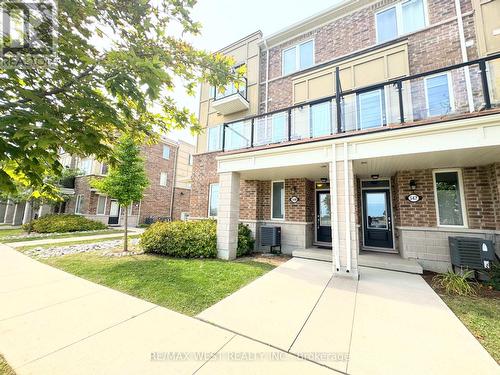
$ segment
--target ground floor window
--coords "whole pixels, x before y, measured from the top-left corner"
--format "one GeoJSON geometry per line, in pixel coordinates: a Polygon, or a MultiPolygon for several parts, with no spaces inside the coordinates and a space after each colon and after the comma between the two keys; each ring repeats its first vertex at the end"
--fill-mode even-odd
{"type": "Polygon", "coordinates": [[[209,193],[209,210],[208,215],[211,217],[216,217],[218,212],[218,208],[219,188],[219,184],[217,183],[213,183],[215,184],[210,184],[209,193]]]}
{"type": "Polygon", "coordinates": [[[439,225],[448,226],[466,226],[466,219],[464,214],[465,208],[463,193],[463,187],[460,170],[447,170],[445,171],[438,171],[434,172],[435,192],[436,202],[438,221],[439,225]]]}
{"type": "Polygon", "coordinates": [[[78,214],[82,214],[83,209],[83,205],[84,197],[83,195],[77,195],[76,199],[75,208],[75,213],[78,214]]]}
{"type": "Polygon", "coordinates": [[[103,215],[105,214],[106,204],[107,197],[102,195],[100,195],[98,196],[97,209],[97,215],[103,215]]]}
{"type": "Polygon", "coordinates": [[[284,181],[272,181],[272,214],[271,219],[284,219],[285,192],[284,185],[284,181]]]}

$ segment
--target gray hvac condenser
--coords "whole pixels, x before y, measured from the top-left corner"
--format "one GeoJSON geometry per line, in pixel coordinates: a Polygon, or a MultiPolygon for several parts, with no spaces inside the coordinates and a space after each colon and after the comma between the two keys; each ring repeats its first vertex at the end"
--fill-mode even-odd
{"type": "Polygon", "coordinates": [[[261,246],[270,246],[271,253],[273,253],[273,249],[276,247],[280,248],[279,252],[281,253],[281,227],[275,226],[262,226],[260,229],[260,240],[261,246]]]}
{"type": "Polygon", "coordinates": [[[476,270],[489,270],[495,257],[495,250],[492,241],[480,238],[468,237],[449,237],[449,241],[451,262],[453,266],[461,267],[476,270]]]}

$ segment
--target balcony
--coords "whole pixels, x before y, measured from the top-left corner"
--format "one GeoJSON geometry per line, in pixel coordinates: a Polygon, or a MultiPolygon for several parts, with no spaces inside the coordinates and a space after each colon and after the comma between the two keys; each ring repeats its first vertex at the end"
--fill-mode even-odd
{"type": "Polygon", "coordinates": [[[226,115],[238,112],[249,109],[249,103],[247,99],[247,81],[245,77],[245,81],[243,84],[239,84],[238,87],[233,83],[230,84],[220,90],[214,90],[214,95],[212,104],[212,108],[222,115],[226,115]]]}
{"type": "Polygon", "coordinates": [[[427,72],[353,90],[343,91],[337,70],[337,95],[297,105],[280,110],[227,123],[223,125],[222,148],[224,152],[270,147],[355,135],[413,125],[441,122],[500,111],[500,53],[488,57],[427,72]]]}

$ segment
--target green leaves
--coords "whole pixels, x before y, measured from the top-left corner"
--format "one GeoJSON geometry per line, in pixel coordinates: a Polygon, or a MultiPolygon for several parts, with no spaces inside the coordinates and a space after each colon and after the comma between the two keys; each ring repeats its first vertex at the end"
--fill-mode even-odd
{"type": "Polygon", "coordinates": [[[187,93],[193,94],[197,85],[204,80],[215,86],[223,86],[231,80],[237,80],[242,72],[231,72],[233,61],[227,57],[198,50],[181,39],[166,34],[177,24],[184,34],[198,34],[201,26],[190,18],[190,11],[197,1],[191,0],[126,1],[122,0],[58,0],[57,58],[51,66],[37,66],[0,70],[0,172],[0,191],[15,190],[15,175],[20,174],[29,179],[30,186],[43,187],[45,175],[61,174],[61,167],[57,162],[57,155],[61,146],[66,152],[80,156],[94,154],[97,158],[106,159],[111,155],[111,148],[119,134],[150,135],[156,130],[166,132],[173,128],[188,128],[196,132],[199,128],[196,118],[190,111],[179,107],[170,95],[174,88],[174,82],[183,82],[187,93]],[[7,164],[16,166],[9,173],[3,172],[7,164]],[[151,108],[161,108],[161,113],[153,112],[151,108]]]}

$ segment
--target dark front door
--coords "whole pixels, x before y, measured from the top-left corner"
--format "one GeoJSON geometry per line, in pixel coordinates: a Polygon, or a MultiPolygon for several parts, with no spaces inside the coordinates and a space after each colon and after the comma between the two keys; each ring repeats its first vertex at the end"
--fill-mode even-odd
{"type": "Polygon", "coordinates": [[[364,245],[368,247],[373,247],[391,249],[393,248],[392,219],[390,193],[390,189],[375,189],[371,190],[364,190],[362,195],[363,197],[363,222],[364,234],[364,245]]]}
{"type": "Polygon", "coordinates": [[[115,200],[111,200],[110,207],[110,212],[108,221],[108,225],[116,225],[119,223],[120,209],[118,202],[115,200]]]}
{"type": "Polygon", "coordinates": [[[330,243],[332,242],[331,221],[331,206],[330,193],[327,191],[316,191],[316,211],[317,217],[316,228],[317,234],[316,238],[317,242],[323,242],[330,243]]]}

